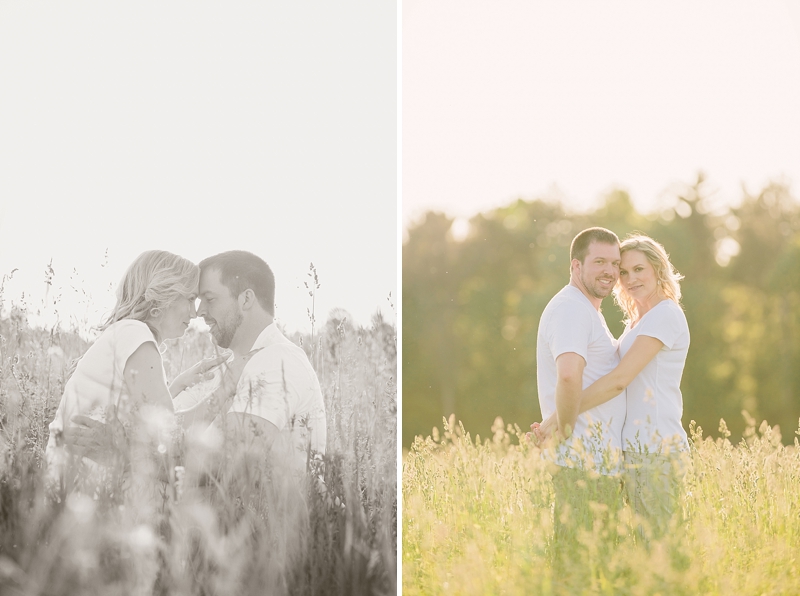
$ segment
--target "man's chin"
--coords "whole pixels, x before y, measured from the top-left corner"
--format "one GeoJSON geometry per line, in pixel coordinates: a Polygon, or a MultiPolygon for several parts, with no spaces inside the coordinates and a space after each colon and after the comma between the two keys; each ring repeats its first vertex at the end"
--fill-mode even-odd
{"type": "Polygon", "coordinates": [[[595,286],[595,292],[603,297],[609,296],[613,292],[614,284],[609,285],[611,286],[607,286],[599,285],[595,286]]]}
{"type": "Polygon", "coordinates": [[[211,334],[213,342],[219,347],[224,349],[228,349],[230,342],[226,342],[224,337],[221,337],[212,330],[211,334]]]}
{"type": "Polygon", "coordinates": [[[594,297],[599,299],[603,299],[609,296],[612,292],[612,290],[599,287],[594,287],[591,292],[594,297]]]}

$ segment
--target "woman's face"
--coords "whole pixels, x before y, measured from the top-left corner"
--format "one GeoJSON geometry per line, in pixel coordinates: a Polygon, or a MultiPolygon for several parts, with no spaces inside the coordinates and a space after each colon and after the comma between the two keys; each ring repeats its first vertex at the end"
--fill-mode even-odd
{"type": "Polygon", "coordinates": [[[187,298],[181,296],[164,309],[163,313],[156,323],[162,340],[179,338],[183,335],[188,327],[191,320],[197,316],[196,309],[196,294],[192,294],[187,298]]]}
{"type": "Polygon", "coordinates": [[[653,267],[643,252],[636,250],[629,250],[621,254],[619,281],[623,290],[637,302],[644,302],[653,296],[657,295],[659,290],[656,273],[653,267]]]}

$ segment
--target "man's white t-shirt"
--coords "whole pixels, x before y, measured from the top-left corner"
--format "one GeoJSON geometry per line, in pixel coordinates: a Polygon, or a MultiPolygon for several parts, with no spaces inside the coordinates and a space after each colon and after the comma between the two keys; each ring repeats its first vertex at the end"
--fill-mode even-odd
{"type": "Polygon", "coordinates": [[[265,328],[255,342],[252,349],[260,349],[245,366],[239,381],[234,399],[229,411],[255,415],[272,423],[280,432],[279,438],[271,448],[293,472],[305,473],[310,448],[311,453],[325,454],[326,445],[326,413],[318,378],[304,351],[284,336],[273,322],[265,328]]]}
{"type": "Polygon", "coordinates": [[[627,418],[622,432],[623,448],[627,451],[647,451],[651,453],[661,453],[669,446],[673,449],[688,450],[687,435],[681,424],[683,405],[680,384],[690,342],[689,328],[684,312],[675,301],[664,299],[645,314],[632,329],[628,324],[619,341],[620,356],[624,357],[638,336],[648,336],[660,340],[664,345],[654,359],[650,361],[629,385],[627,389],[627,418]]]}
{"type": "MultiPolygon", "coordinates": [[[[537,383],[540,408],[544,420],[556,411],[555,395],[557,379],[556,360],[560,355],[571,352],[580,355],[586,362],[583,374],[583,389],[611,371],[619,364],[616,342],[609,330],[602,315],[579,289],[568,284],[552,298],[545,309],[540,320],[537,339],[537,383]]],[[[592,467],[602,474],[615,474],[619,472],[621,461],[621,435],[626,414],[625,391],[609,401],[579,415],[572,436],[557,448],[553,462],[562,466],[583,468],[592,467]]]]}

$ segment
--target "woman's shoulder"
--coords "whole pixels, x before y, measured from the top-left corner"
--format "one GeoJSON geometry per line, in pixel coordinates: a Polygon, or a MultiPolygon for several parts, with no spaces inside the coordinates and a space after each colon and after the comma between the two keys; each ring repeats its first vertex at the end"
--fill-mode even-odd
{"type": "Polygon", "coordinates": [[[116,332],[132,330],[144,331],[150,333],[152,336],[152,332],[147,324],[142,321],[134,319],[122,319],[113,323],[106,328],[106,332],[112,330],[116,332]]]}
{"type": "Polygon", "coordinates": [[[96,343],[114,344],[125,343],[140,343],[148,341],[156,341],[152,331],[148,325],[142,321],[131,319],[124,319],[115,322],[108,326],[101,334],[96,343]]]}
{"type": "Polygon", "coordinates": [[[681,328],[685,328],[688,332],[688,323],[683,308],[675,301],[671,299],[665,299],[653,309],[654,319],[659,320],[663,322],[681,328]]]}
{"type": "Polygon", "coordinates": [[[685,321],[686,319],[685,313],[683,307],[679,303],[671,299],[667,299],[662,302],[665,304],[665,308],[672,316],[685,321]]]}

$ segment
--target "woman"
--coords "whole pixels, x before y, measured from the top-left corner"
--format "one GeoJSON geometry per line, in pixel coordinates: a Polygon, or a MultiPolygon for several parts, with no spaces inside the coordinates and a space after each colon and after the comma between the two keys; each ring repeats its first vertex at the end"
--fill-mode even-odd
{"type": "MultiPolygon", "coordinates": [[[[626,391],[627,416],[622,432],[626,476],[625,483],[631,505],[636,513],[649,520],[654,534],[662,534],[675,508],[681,470],[680,454],[688,451],[687,437],[681,423],[683,407],[680,384],[690,341],[688,324],[679,303],[681,295],[679,283],[682,277],[675,269],[662,245],[645,235],[632,235],[620,244],[620,277],[614,292],[615,300],[624,312],[626,327],[618,342],[620,364],[610,373],[596,381],[582,392],[580,412],[584,412],[626,391]]],[[[554,414],[534,431],[542,441],[558,427],[554,414]]]]}
{"type": "MultiPolygon", "coordinates": [[[[67,490],[78,488],[96,490],[99,484],[109,487],[123,477],[112,464],[130,460],[133,478],[145,479],[160,471],[155,453],[167,453],[175,420],[172,398],[201,379],[204,374],[224,361],[225,357],[205,360],[183,373],[168,387],[158,346],[166,340],[181,337],[196,314],[195,305],[200,269],[188,260],[165,251],[148,251],[141,254],[127,270],[119,286],[114,310],[100,327],[102,333],[83,356],[65,386],[63,395],[50,428],[50,436],[46,450],[49,477],[67,490]],[[104,422],[110,427],[121,425],[127,445],[114,449],[103,458],[71,458],[60,437],[75,416],[104,422]]],[[[181,422],[186,426],[196,422],[209,423],[232,396],[244,365],[243,359],[236,359],[227,369],[222,382],[210,399],[183,413],[181,422]]]]}

